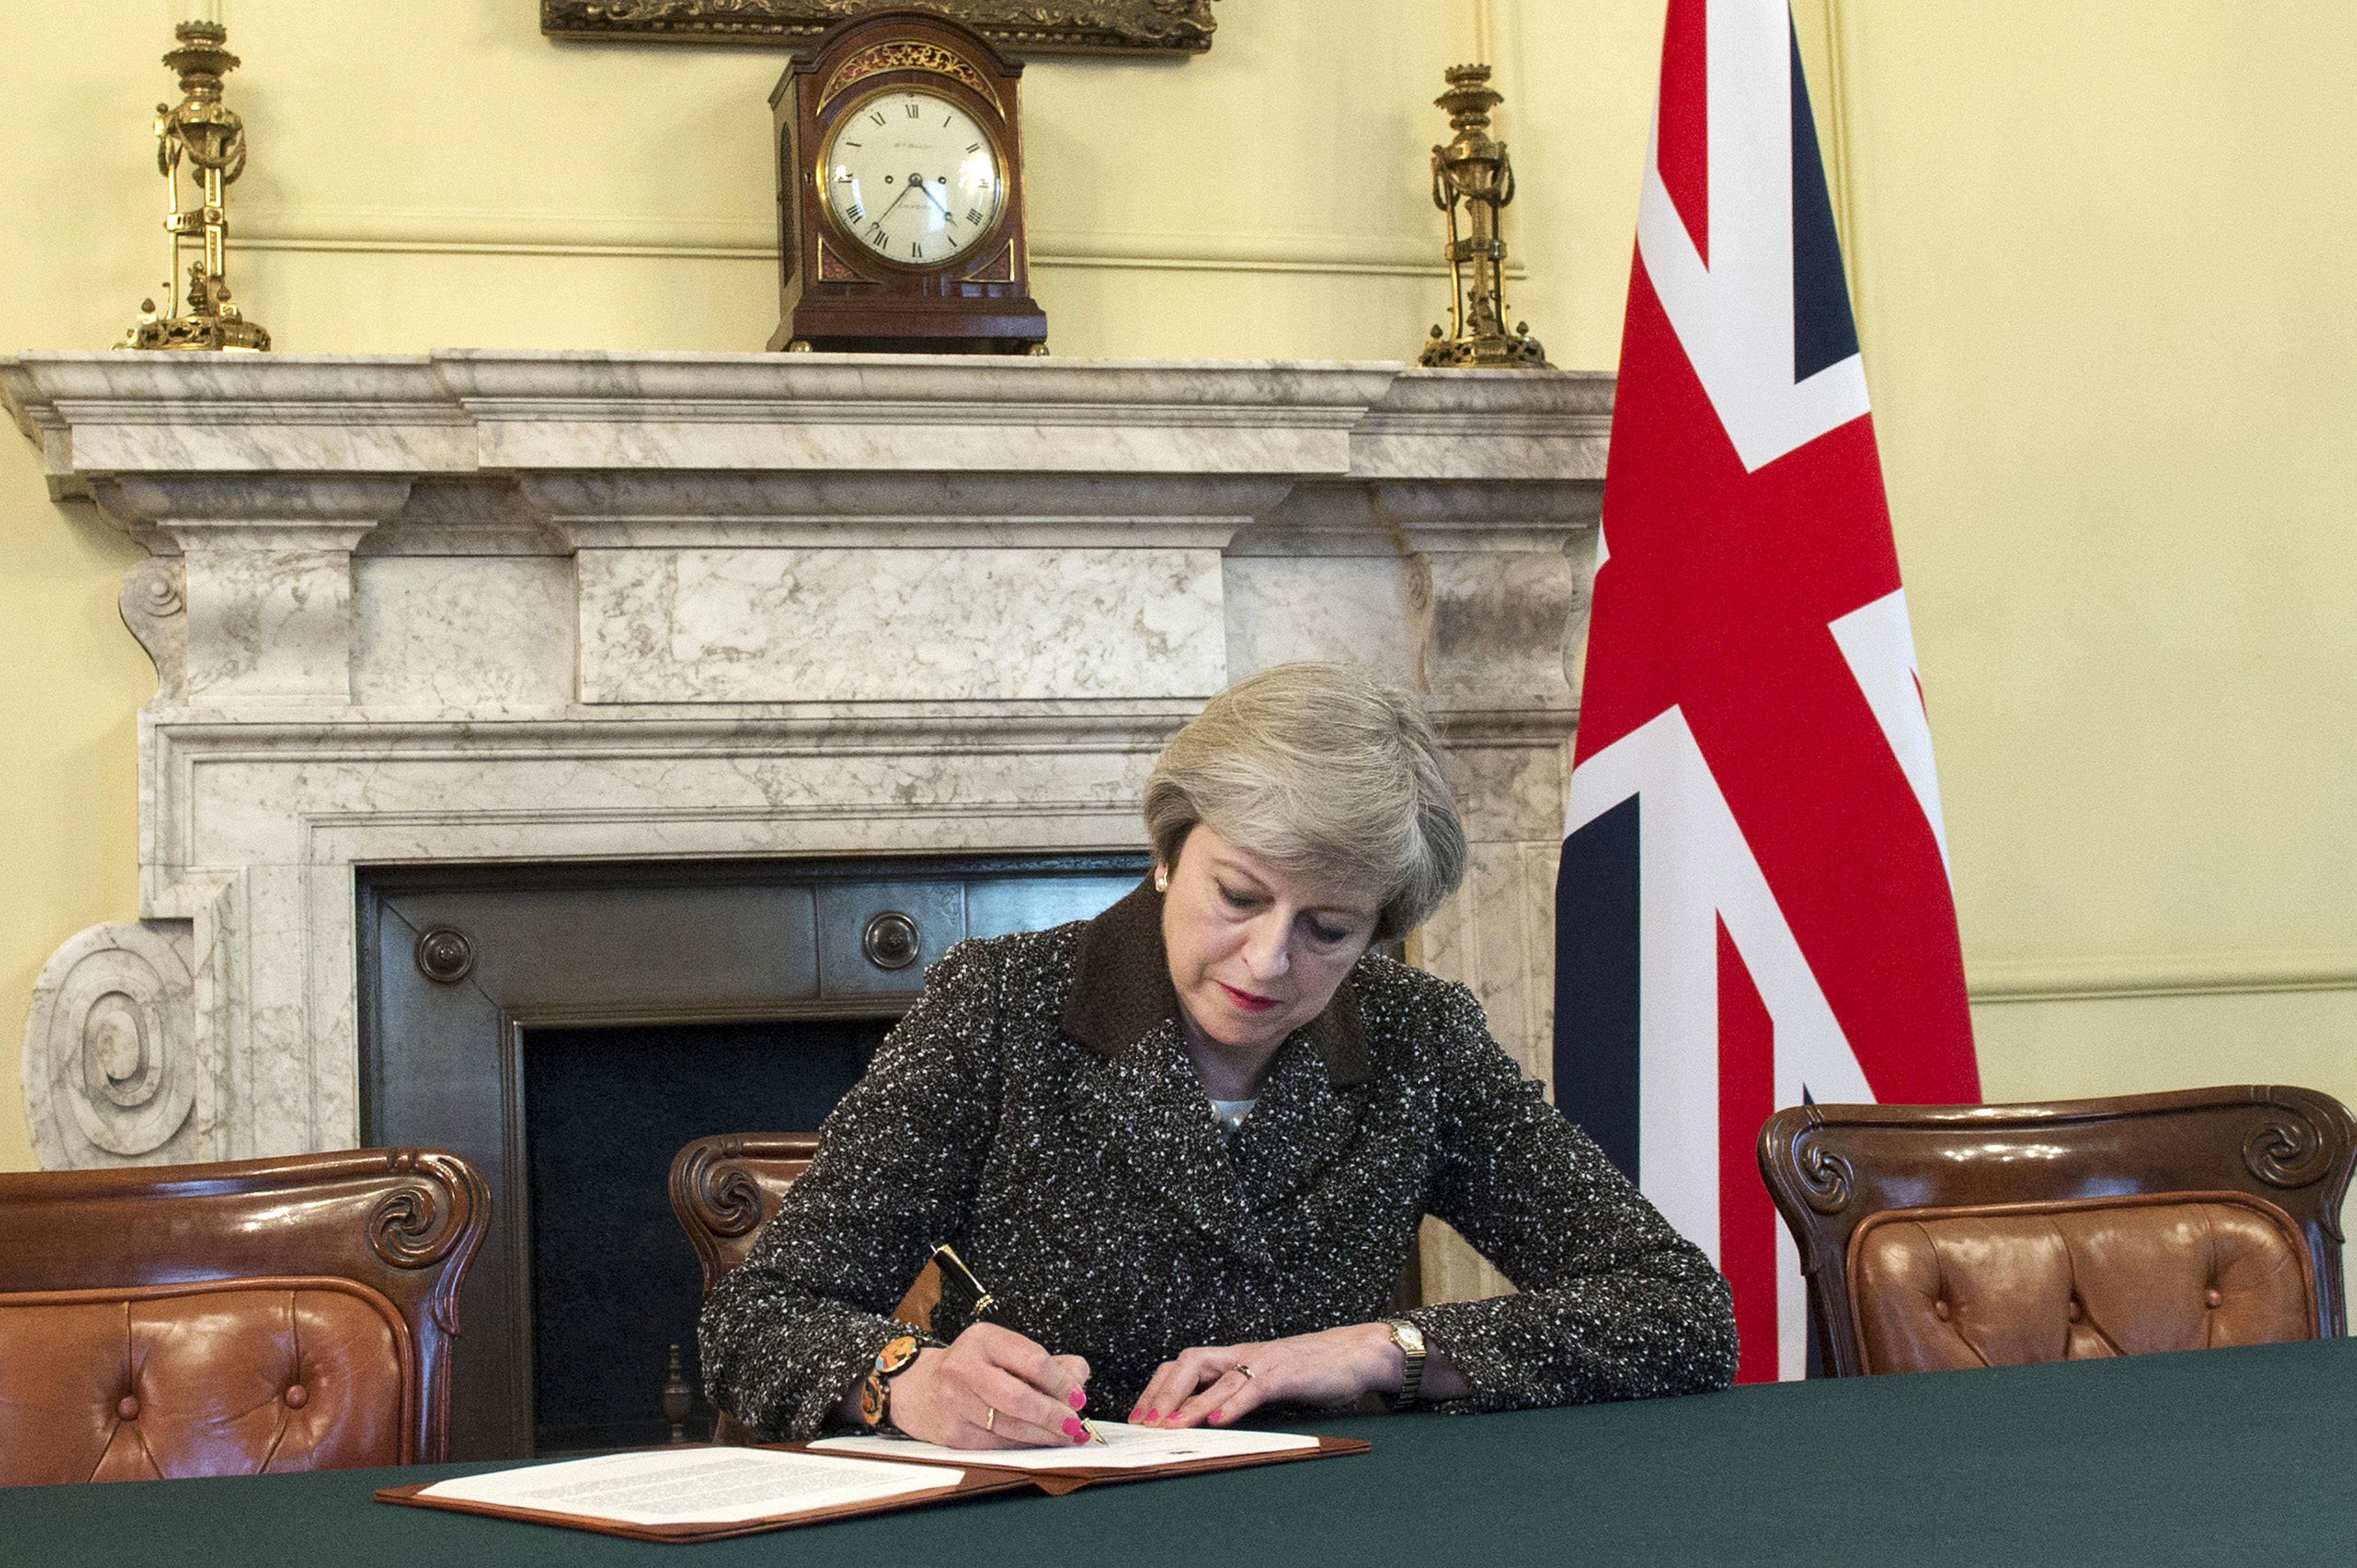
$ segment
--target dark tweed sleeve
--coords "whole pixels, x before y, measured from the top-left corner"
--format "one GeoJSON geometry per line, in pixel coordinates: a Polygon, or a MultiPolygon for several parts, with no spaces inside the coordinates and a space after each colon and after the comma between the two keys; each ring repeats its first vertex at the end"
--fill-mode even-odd
{"type": "Polygon", "coordinates": [[[1443,1409],[1486,1411],[1686,1393],[1724,1388],[1732,1382],[1737,1360],[1736,1329],[1727,1285],[1703,1252],[1677,1233],[1586,1134],[1565,1119],[1488,1034],[1484,1015],[1470,993],[1452,984],[1439,999],[1427,1047],[1438,1056],[1440,1121],[1431,1208],[1514,1283],[1520,1294],[1423,1307],[1408,1315],[1471,1384],[1471,1395],[1443,1409]]]}
{"type": "Polygon", "coordinates": [[[698,1326],[703,1374],[711,1402],[766,1434],[791,1440],[815,1436],[885,1344],[909,1330],[888,1316],[920,1269],[933,1242],[956,1235],[966,1218],[989,1137],[999,987],[985,949],[961,943],[931,970],[921,997],[885,1041],[867,1071],[824,1121],[819,1150],[744,1262],[708,1293],[698,1326]]]}

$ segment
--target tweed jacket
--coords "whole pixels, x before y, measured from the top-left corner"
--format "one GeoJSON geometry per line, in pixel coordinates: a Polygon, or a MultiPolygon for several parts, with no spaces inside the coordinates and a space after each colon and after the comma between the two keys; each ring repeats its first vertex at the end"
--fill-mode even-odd
{"type": "MultiPolygon", "coordinates": [[[[995,1321],[1091,1364],[1091,1409],[1125,1415],[1158,1365],[1188,1347],[1257,1341],[1390,1316],[1398,1276],[1426,1214],[1447,1220],[1520,1287],[1508,1297],[1425,1306],[1406,1313],[1471,1385],[1454,1409],[1489,1410],[1689,1392],[1729,1383],[1738,1343],[1726,1283],[1492,1041],[1469,991],[1377,955],[1361,959],[1322,1015],[1279,1047],[1253,1112],[1232,1135],[1222,1132],[1184,1047],[1161,935],[1161,897],[1145,885],[1092,922],[959,944],[931,970],[920,997],[823,1125],[817,1154],[742,1265],[713,1287],[699,1324],[702,1363],[711,1401],[767,1434],[813,1436],[900,1326],[887,1317],[936,1242],[950,1241],[999,1302],[995,1321]]],[[[947,1290],[933,1331],[953,1338],[971,1298],[947,1290]]]]}

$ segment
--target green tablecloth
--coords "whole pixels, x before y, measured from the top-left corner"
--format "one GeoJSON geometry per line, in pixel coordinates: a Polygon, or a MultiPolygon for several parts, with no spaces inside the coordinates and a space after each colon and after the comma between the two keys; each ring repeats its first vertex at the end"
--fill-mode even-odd
{"type": "Polygon", "coordinates": [[[2357,1342],[2343,1340],[2018,1369],[1753,1387],[1700,1398],[1479,1417],[1363,1417],[1289,1423],[1371,1440],[1371,1455],[1086,1490],[1060,1499],[1027,1495],[683,1548],[372,1503],[374,1487],[495,1466],[457,1466],[159,1483],[0,1489],[0,1563],[156,1563],[177,1568],[265,1563],[447,1568],[481,1564],[791,1563],[962,1568],[969,1564],[1288,1565],[1415,1563],[1457,1568],[1526,1563],[2096,1564],[2345,1563],[2357,1559],[2357,1342]]]}

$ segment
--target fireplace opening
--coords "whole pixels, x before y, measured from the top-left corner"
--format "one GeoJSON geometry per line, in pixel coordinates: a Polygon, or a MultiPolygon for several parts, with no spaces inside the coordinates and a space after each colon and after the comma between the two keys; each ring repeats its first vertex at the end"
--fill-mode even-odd
{"type": "Polygon", "coordinates": [[[774,1023],[526,1029],[523,1039],[523,1102],[529,1189],[534,1452],[543,1455],[663,1444],[671,1433],[661,1405],[671,1347],[678,1347],[686,1385],[697,1391],[686,1431],[692,1441],[709,1436],[713,1412],[704,1401],[694,1331],[702,1283],[697,1261],[671,1209],[664,1181],[674,1154],[689,1141],[718,1131],[814,1128],[862,1073],[891,1023],[886,1018],[774,1023]]]}
{"type": "MultiPolygon", "coordinates": [[[[364,867],[359,876],[362,1137],[374,1145],[447,1147],[478,1165],[492,1189],[492,1222],[458,1303],[462,1331],[453,1352],[451,1456],[498,1459],[662,1443],[670,1434],[662,1402],[672,1343],[692,1388],[699,1379],[693,1336],[701,1272],[668,1203],[669,1162],[687,1142],[719,1133],[813,1133],[920,991],[928,968],[958,941],[1091,918],[1136,885],[1149,861],[1139,852],[1068,852],[1016,855],[364,867]]],[[[686,1434],[708,1434],[712,1413],[698,1399],[686,1434]]]]}

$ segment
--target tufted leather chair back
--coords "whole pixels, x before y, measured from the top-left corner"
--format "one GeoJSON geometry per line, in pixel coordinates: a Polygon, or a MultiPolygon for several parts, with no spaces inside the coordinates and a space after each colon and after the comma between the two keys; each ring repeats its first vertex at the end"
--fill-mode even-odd
{"type": "Polygon", "coordinates": [[[473,1167],[454,1155],[378,1149],[224,1164],[0,1176],[0,1486],[245,1474],[436,1461],[446,1455],[450,1351],[458,1287],[489,1219],[488,1189],[473,1167]]]}
{"type": "Polygon", "coordinates": [[[1762,1175],[1800,1249],[1821,1355],[1835,1376],[1997,1365],[2318,1337],[2345,1331],[2339,1214],[2357,1156],[2357,1125],[2330,1096],[2285,1087],[2233,1087],[2105,1100],[1978,1107],[1801,1106],[1778,1112],[1762,1129],[1758,1153],[1762,1175]]]}
{"type": "Polygon", "coordinates": [[[2218,1193],[2071,1202],[1892,1210],[1872,1216],[1851,1233],[1848,1283],[1865,1369],[1872,1372],[1948,1369],[2312,1338],[2318,1337],[2313,1271],[2300,1230],[2277,1206],[2238,1194],[2218,1193]]]}

